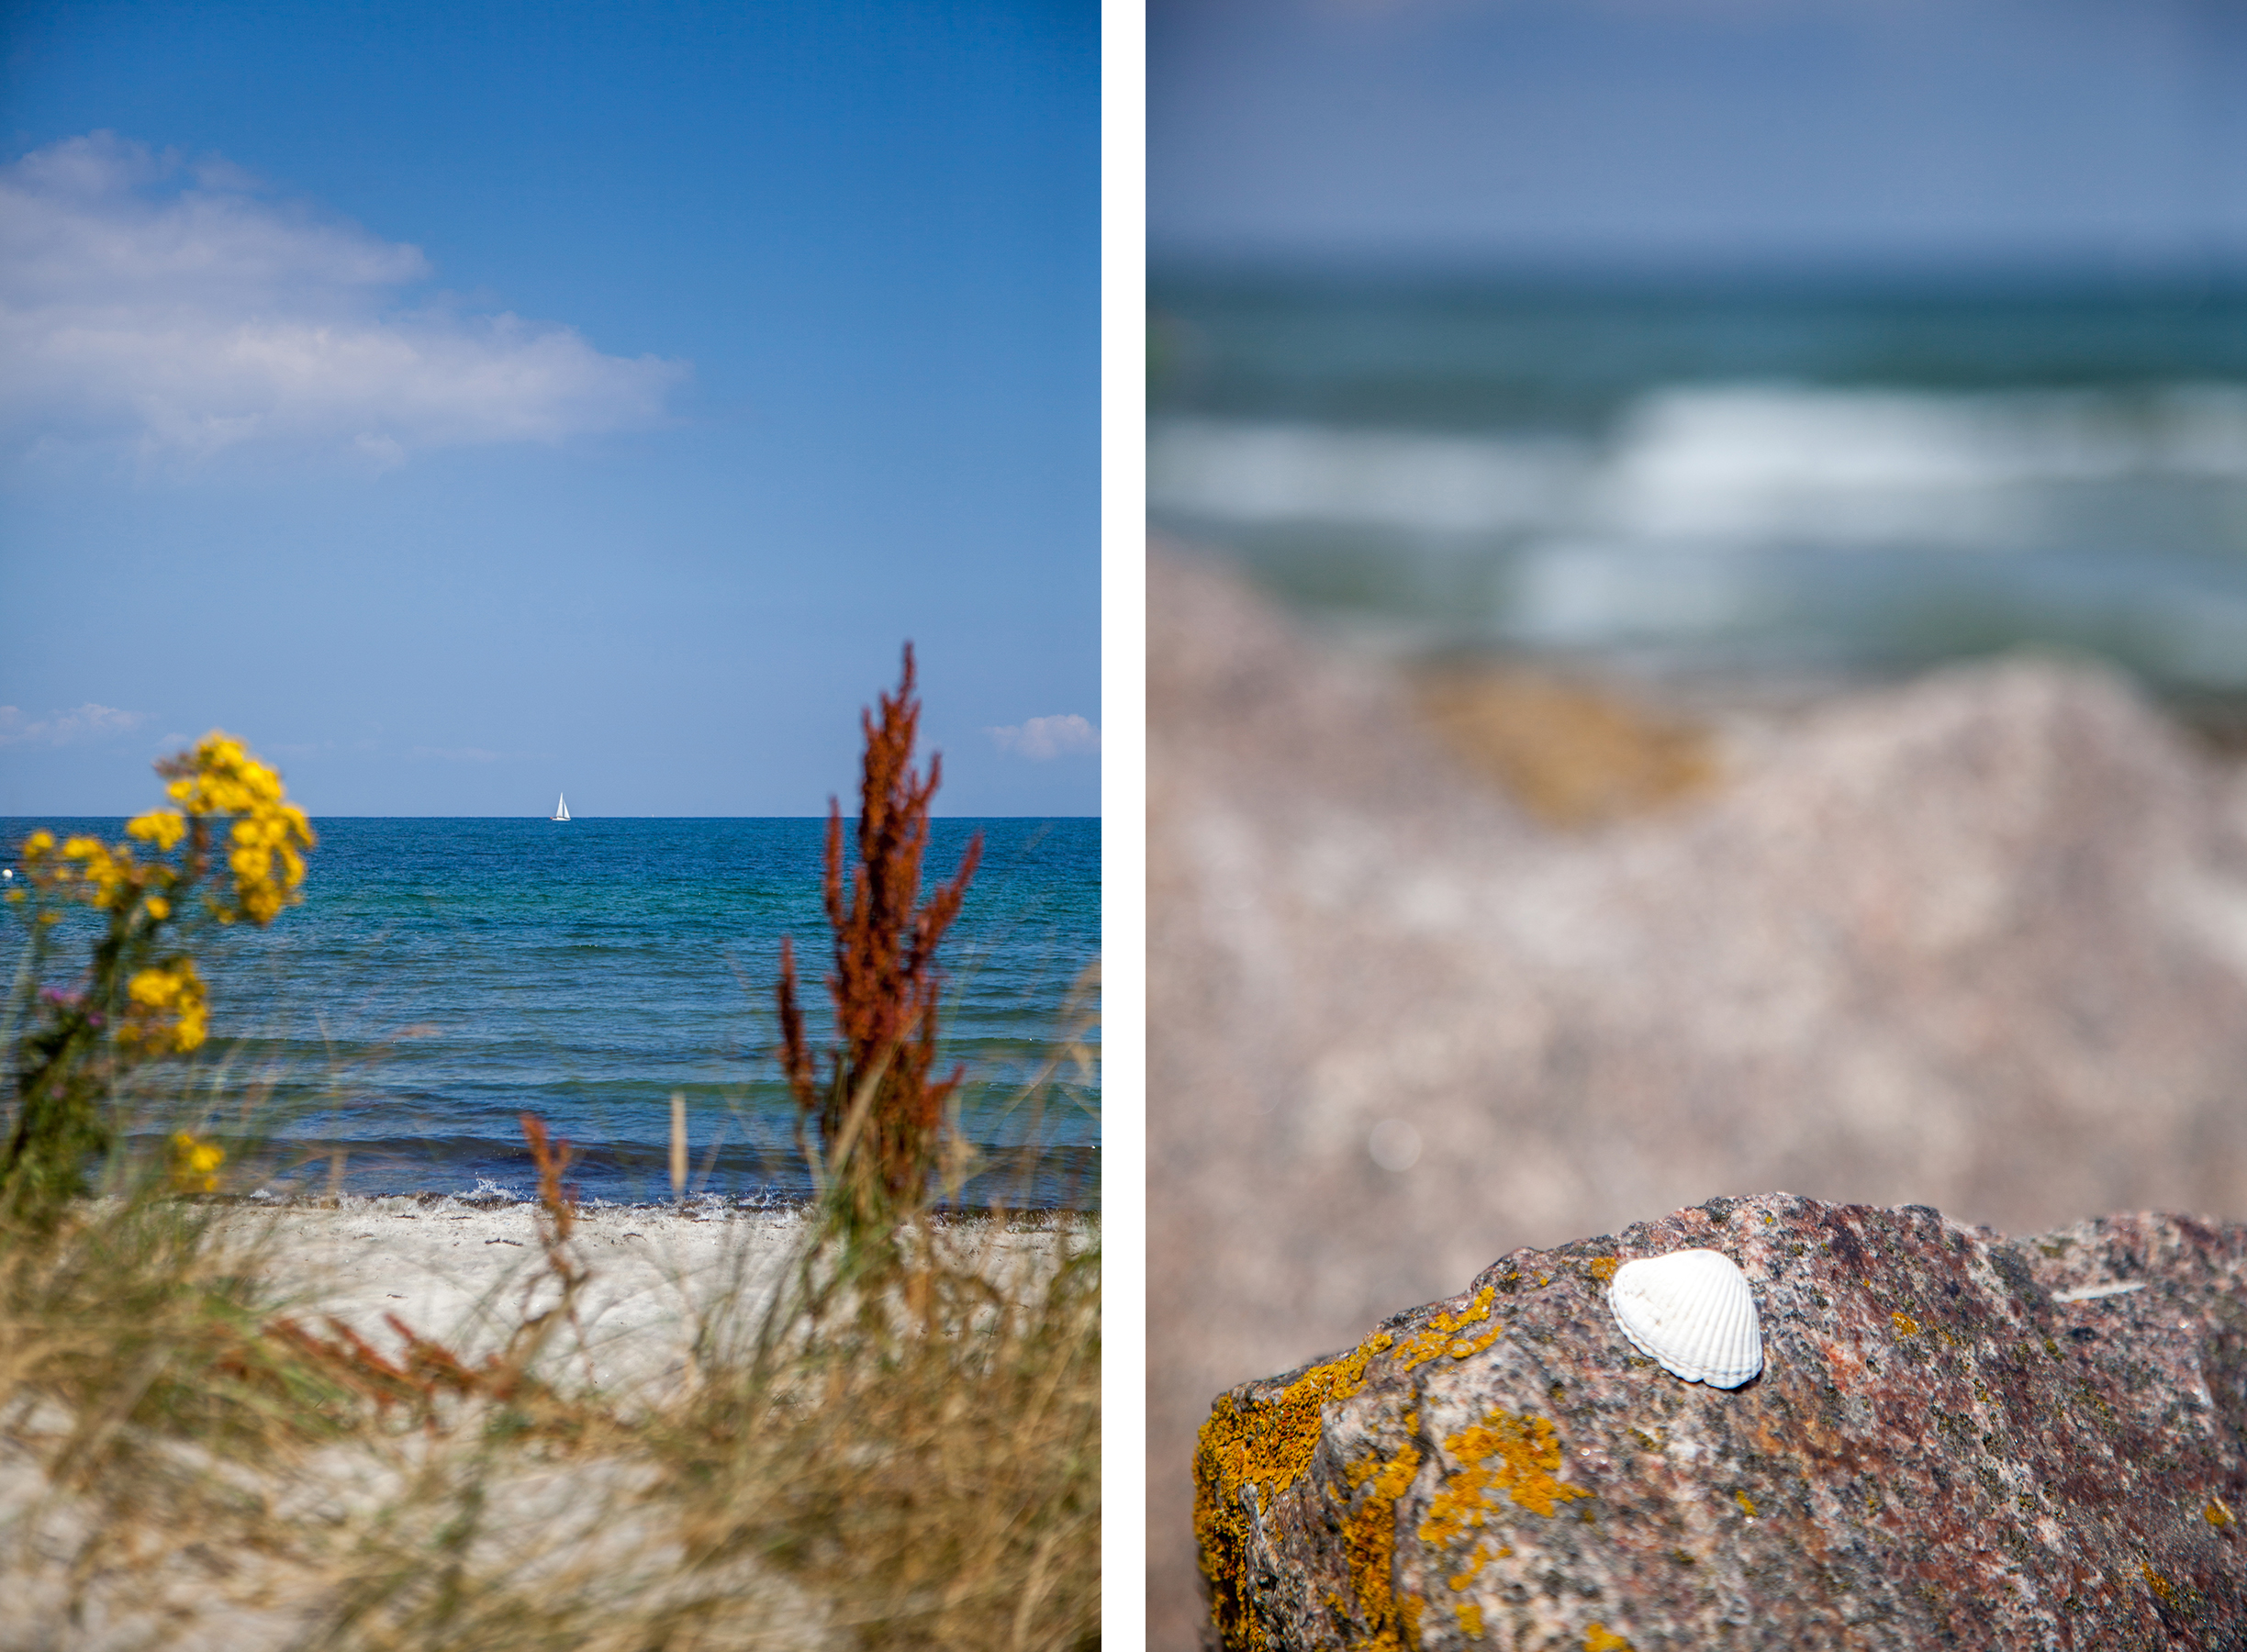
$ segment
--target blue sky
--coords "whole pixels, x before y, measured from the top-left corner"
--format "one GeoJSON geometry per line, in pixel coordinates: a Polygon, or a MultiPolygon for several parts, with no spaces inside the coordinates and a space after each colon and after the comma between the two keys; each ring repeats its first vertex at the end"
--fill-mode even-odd
{"type": "Polygon", "coordinates": [[[1150,0],[1148,28],[1149,242],[1157,262],[1379,262],[1600,270],[2061,271],[2095,276],[2187,275],[2247,265],[2247,10],[2232,0],[1150,0]]]}
{"type": "Polygon", "coordinates": [[[275,761],[316,814],[533,814],[564,787],[583,814],[811,814],[854,784],[858,714],[915,642],[930,743],[945,752],[944,813],[1093,813],[1099,809],[1099,13],[1090,0],[744,6],[322,4],[16,5],[6,19],[0,278],[0,813],[129,811],[151,800],[148,760],[175,739],[222,725],[275,761]]]}

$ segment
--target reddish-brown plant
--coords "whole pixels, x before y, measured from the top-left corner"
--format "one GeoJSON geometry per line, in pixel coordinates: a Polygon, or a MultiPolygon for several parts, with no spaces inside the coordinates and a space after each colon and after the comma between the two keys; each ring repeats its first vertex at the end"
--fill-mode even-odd
{"type": "Polygon", "coordinates": [[[943,1132],[945,1105],[962,1081],[962,1068],[933,1081],[942,977],[935,964],[938,943],[957,914],[982,851],[979,832],[969,842],[954,877],[920,900],[922,863],[928,841],[928,806],[941,781],[941,756],[932,754],[924,780],[911,765],[919,714],[912,649],[906,644],[900,688],[861,717],[866,741],[855,858],[845,877],[845,833],[839,800],[832,800],[825,847],[824,899],[833,939],[833,970],[825,978],[835,1010],[838,1044],[829,1054],[825,1077],[807,1039],[797,995],[791,941],[783,940],[777,996],[783,1067],[802,1115],[817,1119],[824,1173],[854,1213],[869,1218],[910,1209],[925,1198],[943,1132]]]}

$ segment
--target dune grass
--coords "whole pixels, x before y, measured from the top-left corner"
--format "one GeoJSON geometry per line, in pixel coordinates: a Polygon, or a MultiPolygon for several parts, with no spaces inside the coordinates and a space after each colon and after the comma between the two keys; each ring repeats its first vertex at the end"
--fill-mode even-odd
{"type": "MultiPolygon", "coordinates": [[[[1100,1252],[1096,1214],[945,1216],[936,1202],[961,1157],[945,1127],[957,1078],[933,1079],[938,918],[911,904],[930,792],[912,772],[911,654],[903,688],[868,720],[867,807],[901,811],[887,830],[857,834],[858,865],[844,868],[839,823],[829,836],[837,1042],[822,1070],[788,979],[784,1059],[802,1098],[820,1200],[786,1227],[743,1223],[726,1264],[738,1286],[680,1297],[679,1367],[661,1383],[601,1388],[577,1309],[595,1273],[568,1186],[569,1149],[526,1116],[526,1144],[540,1171],[534,1280],[496,1337],[395,1320],[377,1336],[290,1300],[283,1214],[224,1197],[223,1150],[191,1130],[154,1153],[120,1115],[131,1088],[115,1055],[59,1088],[51,1055],[17,1036],[9,1054],[73,1108],[70,1162],[45,1161],[16,1184],[36,1192],[0,1209],[0,1648],[589,1648],[643,1652],[731,1647],[1075,1648],[1098,1642],[1100,1252]],[[91,1144],[104,1171],[94,1189],[82,1179],[91,1144]]],[[[32,1029],[67,1010],[82,1044],[102,1032],[84,988],[32,1029]]],[[[138,1022],[143,1049],[181,1043],[156,1004],[138,1022]]],[[[956,910],[972,864],[937,896],[956,910]]]]}
{"type": "Polygon", "coordinates": [[[1099,1254],[1095,1222],[922,1222],[868,1244],[816,1219],[802,1224],[780,1291],[767,1300],[720,1297],[682,1330],[692,1364],[665,1392],[606,1395],[580,1379],[567,1301],[587,1266],[572,1256],[566,1200],[542,1212],[553,1290],[500,1350],[474,1358],[427,1334],[374,1340],[293,1315],[272,1293],[271,1223],[207,1200],[154,1192],[81,1206],[36,1243],[0,1233],[0,1595],[31,1605],[0,1645],[365,1647],[1079,1646],[1098,1639],[1099,1254]]]}

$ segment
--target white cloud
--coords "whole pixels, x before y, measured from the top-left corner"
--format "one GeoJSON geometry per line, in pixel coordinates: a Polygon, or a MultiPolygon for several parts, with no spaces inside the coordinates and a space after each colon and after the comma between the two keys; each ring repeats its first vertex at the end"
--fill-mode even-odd
{"type": "Polygon", "coordinates": [[[690,371],[683,362],[602,355],[569,326],[399,305],[403,288],[432,273],[420,250],[265,196],[247,174],[218,159],[192,165],[104,131],[51,144],[0,170],[0,424],[11,444],[134,441],[144,453],[195,458],[249,444],[340,450],[381,468],[402,463],[416,449],[519,441],[548,441],[661,421],[667,395],[690,371]]]}
{"type": "Polygon", "coordinates": [[[35,719],[15,706],[0,706],[0,744],[38,742],[58,746],[129,732],[144,721],[146,714],[86,702],[76,708],[35,719]]]}
{"type": "Polygon", "coordinates": [[[1001,749],[1029,759],[1042,761],[1073,753],[1097,752],[1100,748],[1100,730],[1079,715],[1068,714],[1027,719],[1023,724],[988,728],[986,731],[1001,749]]]}

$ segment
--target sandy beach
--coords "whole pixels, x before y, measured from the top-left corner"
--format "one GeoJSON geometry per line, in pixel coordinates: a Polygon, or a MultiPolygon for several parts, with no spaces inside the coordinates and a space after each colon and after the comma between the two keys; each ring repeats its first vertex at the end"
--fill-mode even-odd
{"type": "MultiPolygon", "coordinates": [[[[332,1317],[386,1351],[398,1346],[393,1317],[472,1359],[497,1349],[523,1317],[551,1302],[554,1289],[538,1237],[534,1205],[399,1198],[347,1199],[339,1206],[249,1207],[228,1220],[229,1237],[256,1247],[279,1310],[316,1327],[332,1317]]],[[[591,1274],[576,1310],[584,1345],[573,1335],[554,1345],[572,1362],[571,1375],[616,1394],[679,1375],[699,1319],[724,1301],[754,1312],[764,1305],[806,1232],[799,1212],[730,1210],[713,1201],[679,1207],[602,1207],[581,1211],[572,1245],[591,1274]]]]}

